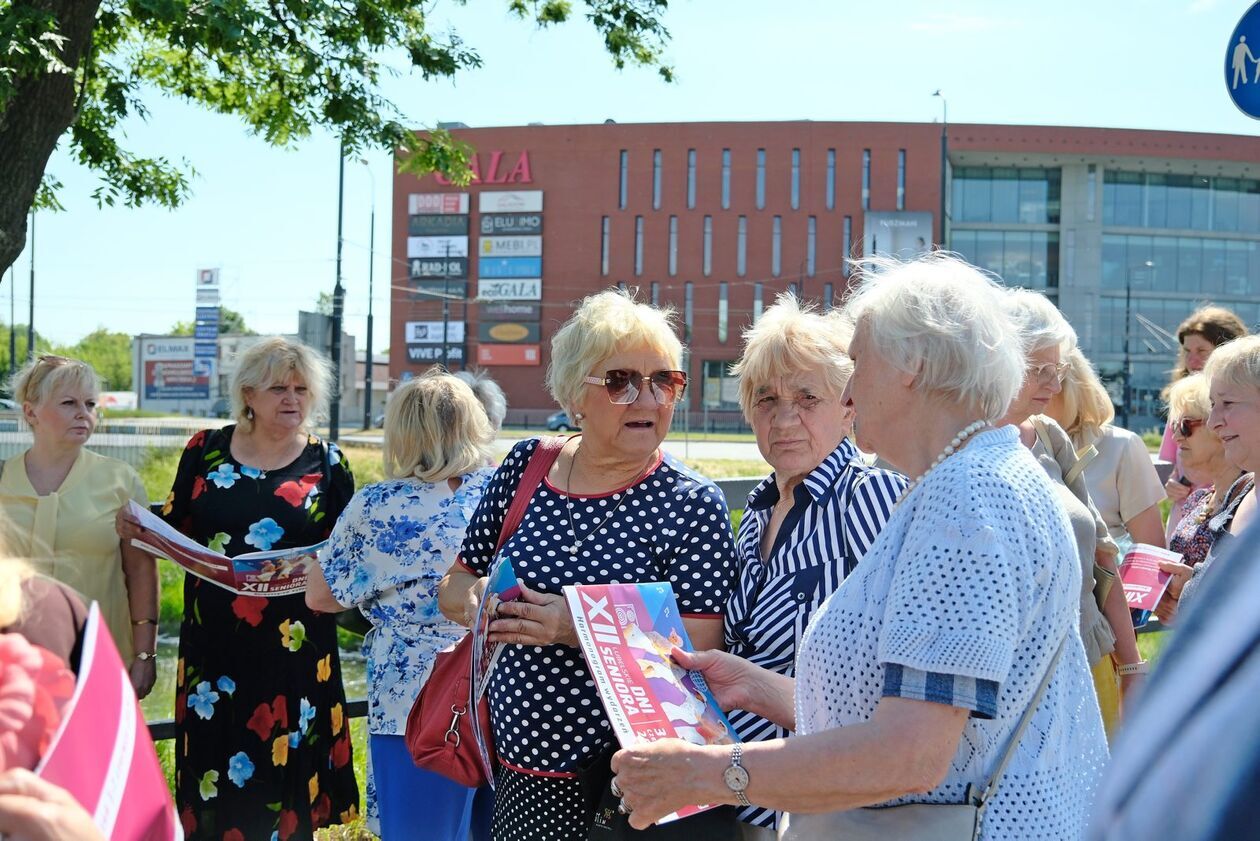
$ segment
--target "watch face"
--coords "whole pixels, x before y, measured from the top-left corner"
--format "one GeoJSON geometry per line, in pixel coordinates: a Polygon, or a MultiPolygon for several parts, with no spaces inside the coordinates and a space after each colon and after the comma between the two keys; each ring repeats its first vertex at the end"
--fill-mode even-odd
{"type": "Polygon", "coordinates": [[[746,770],[741,766],[730,766],[725,769],[723,775],[725,783],[732,791],[741,792],[747,788],[749,781],[749,776],[746,770]]]}

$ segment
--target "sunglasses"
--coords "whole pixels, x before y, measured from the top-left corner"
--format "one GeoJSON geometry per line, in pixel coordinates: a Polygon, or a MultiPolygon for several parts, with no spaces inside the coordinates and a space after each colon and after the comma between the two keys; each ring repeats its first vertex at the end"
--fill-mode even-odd
{"type": "Polygon", "coordinates": [[[588,376],[583,379],[585,383],[604,386],[612,403],[621,405],[634,403],[638,399],[642,383],[649,383],[653,395],[658,403],[664,405],[673,404],[685,391],[687,383],[687,374],[681,371],[671,370],[658,371],[645,375],[633,370],[615,369],[606,371],[604,377],[588,376]]]}
{"type": "Polygon", "coordinates": [[[1204,419],[1195,419],[1182,417],[1174,427],[1174,431],[1180,438],[1189,438],[1195,429],[1205,424],[1204,419]]]}
{"type": "Polygon", "coordinates": [[[1067,372],[1069,367],[1067,363],[1046,363],[1039,365],[1030,367],[1029,372],[1032,377],[1043,382],[1062,382],[1067,372]]]}

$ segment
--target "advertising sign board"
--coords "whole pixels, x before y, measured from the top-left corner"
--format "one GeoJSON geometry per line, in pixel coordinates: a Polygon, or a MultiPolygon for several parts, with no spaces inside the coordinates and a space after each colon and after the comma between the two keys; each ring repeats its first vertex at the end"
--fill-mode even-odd
{"type": "Polygon", "coordinates": [[[480,217],[480,231],[483,235],[541,234],[543,218],[542,213],[517,213],[515,214],[485,214],[480,217]]]}
{"type": "Polygon", "coordinates": [[[478,310],[481,321],[538,321],[540,317],[540,307],[539,303],[503,301],[481,303],[478,310]]]}
{"type": "Polygon", "coordinates": [[[180,338],[149,341],[141,344],[141,355],[144,397],[148,400],[208,399],[214,360],[194,357],[194,338],[180,338]]]}
{"type": "MultiPolygon", "coordinates": [[[[406,349],[409,362],[432,364],[443,362],[443,346],[439,344],[430,344],[428,345],[408,345],[406,349]]],[[[446,345],[446,360],[450,363],[463,363],[465,359],[465,345],[446,345]]]]}
{"type": "Polygon", "coordinates": [[[891,255],[903,260],[910,259],[930,251],[933,235],[933,214],[929,212],[895,211],[889,212],[868,212],[864,216],[863,245],[863,254],[872,256],[881,255],[891,255]]]}
{"type": "Polygon", "coordinates": [[[410,236],[426,236],[467,235],[469,231],[469,225],[468,216],[451,214],[410,215],[408,222],[408,231],[410,236]]]}
{"type": "Polygon", "coordinates": [[[478,194],[478,208],[481,213],[535,213],[543,211],[543,191],[539,190],[531,191],[483,191],[478,194]]]}
{"type": "Polygon", "coordinates": [[[432,237],[408,237],[407,244],[407,258],[437,258],[468,257],[468,236],[434,236],[432,237]]]}
{"type": "Polygon", "coordinates": [[[537,278],[523,279],[478,280],[478,298],[493,300],[522,301],[541,301],[541,280],[537,278]]]}
{"type": "Polygon", "coordinates": [[[478,346],[477,361],[478,365],[515,366],[539,366],[541,361],[539,345],[482,344],[478,346]]]}
{"type": "Polygon", "coordinates": [[[437,258],[423,258],[417,257],[409,260],[409,276],[414,279],[433,279],[447,277],[454,279],[463,279],[468,277],[468,266],[469,262],[467,257],[437,258]]]}
{"type": "Polygon", "coordinates": [[[469,195],[465,193],[423,193],[419,194],[410,194],[408,198],[408,215],[427,214],[467,214],[469,210],[469,195]]]}
{"type": "Polygon", "coordinates": [[[535,322],[484,322],[479,324],[479,340],[484,343],[496,343],[507,344],[530,343],[537,344],[540,340],[540,325],[535,322]]]}
{"type": "MultiPolygon", "coordinates": [[[[416,321],[406,322],[404,326],[404,340],[408,345],[440,343],[444,341],[443,332],[444,321],[416,321]]],[[[446,325],[447,329],[446,342],[454,344],[465,342],[465,323],[461,321],[452,321],[446,325]]]]}
{"type": "Polygon", "coordinates": [[[480,255],[484,256],[507,257],[540,257],[542,253],[542,236],[501,236],[487,237],[483,236],[480,241],[478,250],[480,255]]]}
{"type": "Polygon", "coordinates": [[[444,298],[459,300],[466,298],[468,287],[467,280],[450,278],[449,279],[425,280],[414,280],[411,285],[415,300],[440,300],[444,298]]]}
{"type": "Polygon", "coordinates": [[[540,278],[542,271],[542,257],[486,257],[482,256],[478,262],[478,278],[540,278]]]}

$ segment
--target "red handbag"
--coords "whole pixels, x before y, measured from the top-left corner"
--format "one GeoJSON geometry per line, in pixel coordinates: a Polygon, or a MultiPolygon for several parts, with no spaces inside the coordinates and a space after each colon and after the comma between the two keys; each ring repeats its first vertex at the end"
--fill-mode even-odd
{"type": "MultiPolygon", "coordinates": [[[[439,774],[463,786],[474,788],[485,785],[492,770],[484,766],[473,727],[473,716],[469,715],[472,690],[473,633],[469,632],[456,644],[437,654],[431,671],[409,713],[405,733],[405,741],[416,766],[439,774]]],[[[562,437],[541,438],[529,461],[505,517],[496,547],[496,552],[517,528],[535,491],[557,458],[567,439],[562,437]]],[[[476,718],[481,728],[481,739],[490,751],[492,765],[496,760],[490,722],[488,697],[480,698],[476,718]]]]}

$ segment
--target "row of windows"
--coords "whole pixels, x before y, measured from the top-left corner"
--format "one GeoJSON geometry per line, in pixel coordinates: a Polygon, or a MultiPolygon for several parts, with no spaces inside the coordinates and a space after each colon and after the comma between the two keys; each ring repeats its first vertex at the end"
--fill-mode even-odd
{"type": "Polygon", "coordinates": [[[1006,285],[1055,292],[1059,284],[1059,233],[1021,230],[995,230],[975,231],[954,229],[951,233],[950,249],[962,255],[969,262],[998,276],[1006,285]]]}
{"type": "Polygon", "coordinates": [[[1108,226],[1180,229],[1226,232],[1260,233],[1260,180],[1150,173],[1139,173],[1108,170],[1104,175],[1103,206],[1103,223],[1108,226]]]}
{"type": "MultiPolygon", "coordinates": [[[[758,148],[755,154],[755,207],[759,210],[764,209],[766,201],[767,156],[765,148],[758,148]]],[[[790,205],[793,210],[799,209],[801,197],[801,150],[795,147],[791,150],[789,178],[790,205]]],[[[698,157],[696,149],[688,149],[686,156],[686,201],[688,209],[695,209],[697,202],[697,173],[698,157]]],[[[660,209],[662,204],[664,159],[663,150],[657,149],[652,152],[652,209],[660,209]]],[[[826,149],[825,206],[827,210],[835,209],[837,169],[835,149],[826,149]]],[[[732,184],[732,151],[724,148],[721,154],[721,209],[730,209],[732,184]]],[[[627,209],[629,200],[629,175],[630,155],[628,149],[619,152],[619,168],[618,181],[619,209],[627,209]]],[[[906,205],[906,177],[907,157],[905,149],[899,149],[897,159],[896,210],[904,210],[906,205]]],[[[861,177],[862,208],[870,208],[871,149],[864,149],[862,154],[861,177]]]]}
{"type": "Polygon", "coordinates": [[[1043,224],[1059,224],[1061,208],[1061,171],[1057,168],[1017,168],[957,167],[952,170],[952,184],[950,218],[955,222],[1043,224]]]}
{"type": "Polygon", "coordinates": [[[1130,282],[1136,290],[1195,293],[1210,296],[1219,294],[1252,295],[1260,293],[1260,242],[1192,237],[1117,235],[1103,235],[1101,287],[1105,289],[1124,289],[1130,282]]]}
{"type": "MultiPolygon", "coordinates": [[[[1177,348],[1176,331],[1180,323],[1202,302],[1194,300],[1153,297],[1133,297],[1128,305],[1133,318],[1130,324],[1130,354],[1135,363],[1145,361],[1161,366],[1165,380],[1175,361],[1177,348]]],[[[1094,355],[1122,355],[1124,351],[1124,336],[1126,303],[1123,295],[1104,295],[1099,298],[1099,312],[1098,330],[1090,351],[1094,355]]],[[[1260,321],[1260,303],[1249,301],[1217,301],[1222,305],[1233,311],[1253,330],[1260,321]]]]}
{"type": "MultiPolygon", "coordinates": [[[[812,278],[817,271],[818,235],[817,217],[810,215],[807,220],[804,263],[798,269],[812,278]]],[[[741,277],[747,275],[748,216],[740,215],[737,220],[736,233],[736,274],[741,277]]],[[[607,277],[611,273],[612,241],[612,218],[604,215],[601,220],[600,274],[607,277]]],[[[771,226],[771,275],[778,278],[782,273],[782,216],[774,215],[771,226]]],[[[712,273],[714,229],[713,216],[706,215],[703,219],[702,234],[702,274],[707,277],[712,273]]],[[[676,276],[678,272],[679,232],[679,218],[672,214],[669,218],[667,255],[669,276],[676,276]]],[[[644,272],[645,238],[644,216],[635,216],[634,221],[634,276],[641,276],[644,272]]],[[[842,226],[840,247],[836,253],[836,261],[841,267],[842,275],[847,276],[849,269],[845,261],[850,255],[852,244],[852,217],[844,216],[842,226]]]]}

